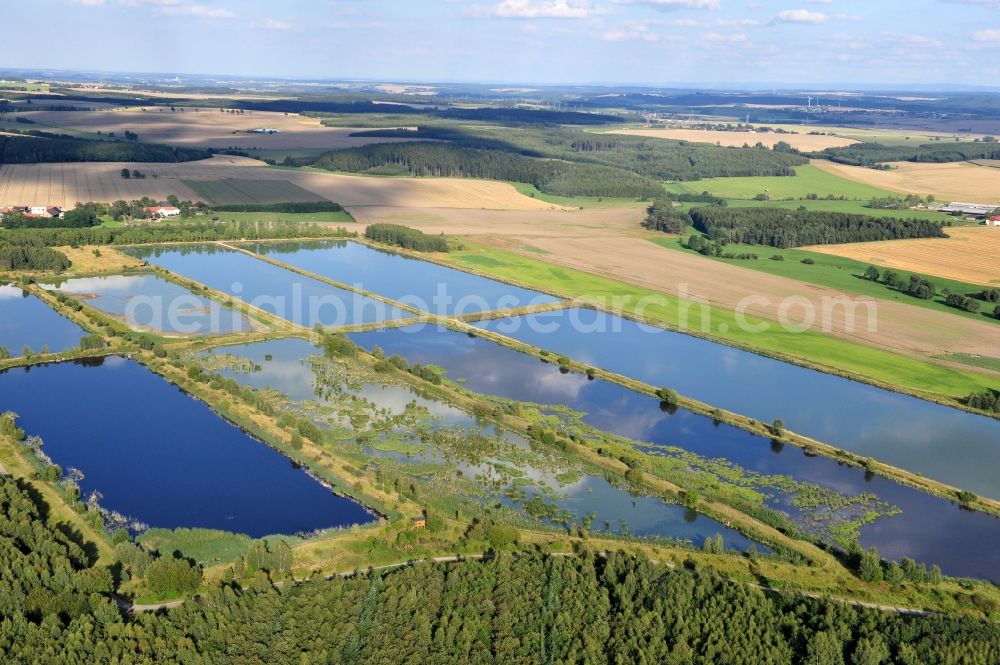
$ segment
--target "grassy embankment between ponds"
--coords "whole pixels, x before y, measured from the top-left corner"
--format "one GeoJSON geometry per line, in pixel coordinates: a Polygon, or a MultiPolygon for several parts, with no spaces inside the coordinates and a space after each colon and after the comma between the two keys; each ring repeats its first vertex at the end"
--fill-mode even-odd
{"type": "MultiPolygon", "coordinates": [[[[905,280],[913,273],[935,284],[937,291],[935,298],[929,300],[913,297],[880,283],[862,279],[868,264],[852,259],[798,249],[783,249],[757,245],[727,244],[724,251],[736,254],[750,253],[758,255],[758,259],[729,259],[712,255],[705,258],[740,267],[832,288],[846,292],[899,302],[953,314],[967,318],[1000,324],[992,315],[993,303],[981,302],[982,310],[978,313],[971,313],[944,304],[946,293],[972,294],[982,292],[985,287],[969,283],[918,273],[896,270],[905,280]],[[774,260],[773,256],[782,256],[783,260],[774,260]],[[802,263],[805,259],[814,263],[802,263]]],[[[698,253],[683,246],[689,235],[650,238],[651,242],[668,249],[695,254],[698,253]]],[[[886,268],[879,268],[880,272],[885,272],[886,268]]]]}
{"type": "Polygon", "coordinates": [[[651,323],[781,360],[959,408],[967,408],[958,400],[971,393],[1000,388],[1000,379],[985,374],[948,367],[885,351],[815,332],[792,332],[769,320],[749,315],[744,317],[747,324],[767,324],[767,330],[760,332],[745,331],[734,311],[692,303],[686,308],[687,326],[681,331],[683,308],[678,298],[659,292],[502,250],[466,243],[465,249],[439,255],[420,257],[505,282],[592,304],[595,308],[636,317],[636,304],[644,298],[657,298],[656,303],[642,309],[642,318],[651,323]],[[703,309],[710,317],[710,323],[701,319],[703,309]]]}

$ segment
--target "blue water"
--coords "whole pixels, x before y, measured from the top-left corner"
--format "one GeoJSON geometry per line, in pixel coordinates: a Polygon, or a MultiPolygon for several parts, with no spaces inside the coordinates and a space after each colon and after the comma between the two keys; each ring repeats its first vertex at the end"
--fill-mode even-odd
{"type": "MultiPolygon", "coordinates": [[[[683,539],[699,545],[708,537],[721,533],[727,547],[745,551],[751,542],[741,534],[708,517],[650,496],[634,496],[598,476],[583,475],[578,481],[569,485],[559,485],[549,472],[528,467],[520,469],[525,475],[551,487],[559,497],[547,500],[567,510],[579,521],[592,512],[596,515],[591,528],[598,532],[608,522],[612,531],[619,532],[619,521],[626,520],[630,533],[637,536],[683,539]]],[[[323,400],[317,393],[317,378],[306,358],[319,352],[310,342],[299,339],[285,339],[215,348],[205,353],[230,355],[251,361],[254,365],[253,372],[225,369],[216,372],[256,388],[271,388],[296,401],[323,400]]],[[[463,428],[472,431],[481,429],[473,417],[447,404],[421,397],[408,387],[363,384],[351,387],[351,392],[396,415],[401,414],[408,403],[414,402],[427,409],[438,426],[463,428]]],[[[462,466],[463,475],[471,478],[481,473],[488,473],[488,465],[462,466]]],[[[435,456],[418,455],[410,461],[432,461],[435,456]]],[[[513,502],[501,494],[497,498],[512,508],[513,502]]],[[[507,432],[504,436],[525,443],[520,437],[507,432]]],[[[404,462],[405,456],[390,454],[397,459],[404,462]]],[[[530,497],[536,491],[526,488],[530,497]]],[[[758,545],[760,551],[767,549],[758,545]]]]}
{"type": "Polygon", "coordinates": [[[126,322],[129,326],[141,330],[152,330],[169,334],[202,335],[250,331],[252,326],[245,317],[215,301],[193,294],[185,288],[154,275],[121,275],[70,279],[53,286],[46,286],[76,297],[87,304],[126,322]]]}
{"type": "Polygon", "coordinates": [[[424,261],[370,248],[359,243],[344,241],[307,242],[246,244],[248,249],[345,284],[353,285],[431,313],[442,315],[457,315],[555,302],[554,297],[424,261]]]}
{"type": "Polygon", "coordinates": [[[376,300],[311,279],[272,265],[242,253],[208,244],[165,248],[134,247],[122,250],[137,258],[149,261],[170,271],[201,283],[213,289],[237,297],[250,304],[295,323],[311,328],[318,323],[324,326],[352,325],[405,318],[412,315],[404,311],[376,300]]]}
{"type": "Polygon", "coordinates": [[[44,439],[43,451],[65,470],[73,466],[85,475],[80,484],[84,499],[95,489],[103,495],[100,505],[159,528],[198,527],[227,530],[258,537],[270,534],[292,534],[373,521],[374,517],[353,501],[337,496],[273,449],[217,416],[211,409],[137,363],[117,357],[77,363],[52,364],[0,372],[0,410],[17,412],[19,426],[29,435],[44,439]]]}
{"type": "Polygon", "coordinates": [[[387,355],[399,354],[412,362],[442,366],[453,380],[464,379],[463,385],[474,392],[541,404],[564,405],[587,414],[583,420],[594,427],[643,442],[677,446],[708,458],[725,458],[749,470],[765,474],[783,474],[851,495],[867,491],[903,509],[900,515],[882,518],[862,529],[860,541],[866,547],[876,546],[882,555],[893,560],[905,555],[928,564],[937,563],[949,575],[984,577],[1000,582],[1000,521],[982,513],[963,510],[951,502],[912,489],[821,456],[811,457],[794,446],[781,446],[747,432],[680,409],[673,414],[662,411],[654,399],[602,380],[589,380],[582,374],[563,374],[556,366],[477,337],[432,326],[413,326],[352,334],[352,339],[365,348],[380,346],[387,355]]]}
{"type": "Polygon", "coordinates": [[[694,337],[644,325],[603,312],[581,309],[560,311],[484,322],[477,325],[584,363],[659,386],[667,386],[694,399],[766,422],[780,419],[793,431],[861,455],[873,457],[981,495],[1000,499],[1000,421],[787,363],[694,337]]]}
{"type": "Polygon", "coordinates": [[[73,322],[63,317],[36,297],[27,295],[18,287],[0,284],[0,346],[5,347],[12,356],[20,356],[26,344],[33,353],[40,353],[45,346],[49,352],[55,353],[79,346],[80,339],[87,335],[86,331],[73,322]]]}

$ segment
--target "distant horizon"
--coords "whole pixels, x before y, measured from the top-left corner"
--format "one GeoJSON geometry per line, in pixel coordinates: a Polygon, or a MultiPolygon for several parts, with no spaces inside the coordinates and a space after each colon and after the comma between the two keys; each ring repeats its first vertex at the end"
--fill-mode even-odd
{"type": "MultiPolygon", "coordinates": [[[[625,89],[717,91],[766,92],[788,93],[794,92],[842,95],[865,93],[904,93],[908,92],[941,93],[970,92],[977,93],[1000,93],[1000,84],[990,85],[943,83],[866,83],[768,82],[764,81],[751,83],[674,81],[670,82],[630,82],[582,81],[550,82],[472,79],[438,80],[413,79],[401,77],[372,78],[358,77],[237,74],[229,72],[159,71],[41,67],[0,67],[0,81],[6,76],[28,77],[43,80],[59,79],[59,74],[70,74],[86,82],[97,82],[97,77],[112,78],[117,75],[139,78],[168,77],[209,80],[217,84],[233,81],[284,83],[369,84],[393,84],[439,86],[529,86],[547,89],[570,87],[610,89],[625,89]]],[[[142,81],[164,87],[171,85],[166,81],[142,81]]],[[[192,81],[180,81],[180,85],[197,85],[192,81]]],[[[135,82],[121,80],[113,82],[122,84],[135,82]]]]}
{"type": "Polygon", "coordinates": [[[827,87],[925,89],[926,81],[951,82],[930,85],[980,88],[1000,79],[1000,0],[725,0],[327,0],[323,2],[246,0],[37,0],[5,8],[8,26],[44,26],[49,34],[80,34],[81,40],[40,40],[33,29],[10,29],[5,35],[5,65],[15,69],[103,70],[108,68],[131,72],[198,72],[208,64],[235,77],[460,82],[482,81],[496,84],[719,87],[827,87]]]}

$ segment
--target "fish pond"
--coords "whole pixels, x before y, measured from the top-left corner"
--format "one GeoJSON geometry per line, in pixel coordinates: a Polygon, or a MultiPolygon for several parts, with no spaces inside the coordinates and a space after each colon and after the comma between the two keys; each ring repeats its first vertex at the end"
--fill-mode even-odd
{"type": "Polygon", "coordinates": [[[257,253],[268,256],[298,268],[381,295],[424,311],[440,315],[458,315],[556,302],[558,298],[425,261],[371,248],[358,242],[334,241],[276,243],[272,242],[247,243],[242,246],[257,253]]]}
{"type": "Polygon", "coordinates": [[[744,536],[710,518],[654,497],[635,494],[613,483],[600,472],[555,451],[533,448],[527,440],[511,432],[502,432],[441,401],[418,393],[413,387],[367,375],[354,375],[342,365],[322,358],[322,352],[306,340],[286,339],[214,348],[201,356],[213,371],[260,390],[275,391],[291,401],[285,407],[310,416],[335,433],[339,453],[351,454],[348,445],[355,442],[358,463],[380,465],[383,475],[397,472],[422,486],[420,493],[452,509],[457,505],[466,512],[471,504],[500,504],[527,517],[551,524],[587,524],[591,529],[642,537],[692,541],[697,545],[719,533],[727,547],[744,550],[751,544],[744,536]]]}
{"type": "Polygon", "coordinates": [[[157,332],[169,335],[207,335],[250,331],[254,327],[247,318],[215,301],[194,294],[182,287],[153,274],[133,274],[69,279],[53,285],[42,285],[48,289],[57,290],[73,297],[125,323],[136,330],[157,332]]]}
{"type": "Polygon", "coordinates": [[[337,495],[278,452],[218,416],[210,408],[137,363],[117,356],[86,361],[50,364],[0,373],[0,411],[17,413],[17,424],[26,432],[30,446],[40,442],[40,451],[78,481],[82,500],[97,499],[100,507],[156,528],[199,527],[224,530],[259,537],[271,534],[295,534],[370,522],[376,518],[356,502],[337,495]]]}
{"type": "Polygon", "coordinates": [[[55,353],[79,346],[80,339],[88,333],[75,323],[63,317],[41,300],[25,292],[20,287],[0,284],[0,347],[4,348],[13,356],[22,355],[23,349],[27,348],[33,353],[39,353],[46,349],[50,352],[55,353]]]}
{"type": "Polygon", "coordinates": [[[780,418],[790,430],[860,455],[871,457],[987,497],[1000,497],[1000,421],[744,351],[689,335],[668,331],[602,312],[574,308],[560,311],[481,322],[479,326],[584,363],[659,386],[667,386],[690,398],[768,423],[780,418]]]}
{"type": "Polygon", "coordinates": [[[830,489],[843,496],[873,495],[878,502],[862,502],[849,506],[836,504],[830,496],[812,504],[808,493],[792,505],[776,491],[768,506],[791,513],[801,527],[808,531],[810,520],[825,513],[889,505],[898,509],[860,527],[859,540],[864,547],[874,546],[889,560],[907,556],[927,564],[938,564],[949,575],[984,577],[1000,582],[1000,521],[982,513],[964,510],[954,504],[822,456],[811,456],[795,446],[785,446],[681,409],[671,412],[662,410],[654,399],[602,380],[588,380],[586,375],[562,372],[558,367],[481,338],[433,326],[410,326],[349,335],[355,342],[366,348],[382,347],[386,355],[398,354],[413,362],[445,368],[448,377],[475,392],[544,405],[562,405],[582,414],[581,423],[645,444],[648,452],[678,458],[695,471],[709,459],[739,466],[741,475],[775,474],[830,489]],[[690,459],[683,451],[699,456],[690,459]]]}
{"type": "Polygon", "coordinates": [[[325,326],[354,325],[406,318],[412,314],[377,300],[318,281],[281,268],[243,253],[212,244],[166,247],[126,247],[123,252],[205,285],[210,288],[238,298],[263,310],[299,325],[311,328],[317,324],[325,326]]]}

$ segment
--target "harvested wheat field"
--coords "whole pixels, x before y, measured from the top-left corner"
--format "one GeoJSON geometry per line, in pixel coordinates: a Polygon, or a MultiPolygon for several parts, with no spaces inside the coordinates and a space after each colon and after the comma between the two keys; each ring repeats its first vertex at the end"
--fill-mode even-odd
{"type": "Polygon", "coordinates": [[[695,142],[718,144],[728,147],[741,147],[746,144],[753,146],[759,142],[770,149],[781,140],[800,150],[810,151],[855,144],[855,140],[838,136],[799,134],[787,134],[746,132],[714,131],[694,129],[627,129],[611,131],[607,133],[695,142]]]}
{"type": "Polygon", "coordinates": [[[182,199],[197,201],[200,197],[185,181],[219,181],[230,179],[261,181],[286,181],[320,196],[347,206],[372,206],[516,210],[556,210],[560,207],[521,194],[510,185],[502,182],[453,178],[381,178],[267,168],[262,162],[248,158],[217,155],[211,159],[180,163],[88,163],[9,165],[0,166],[0,205],[54,205],[72,208],[76,202],[130,200],[147,196],[160,200],[173,193],[182,199]],[[141,171],[147,177],[123,179],[120,171],[125,167],[141,171]]]}
{"type": "Polygon", "coordinates": [[[995,286],[1000,284],[1000,228],[984,227],[957,227],[947,229],[948,239],[918,239],[816,246],[802,248],[815,252],[845,257],[872,264],[902,270],[914,271],[972,283],[995,286]]]}
{"type": "Polygon", "coordinates": [[[646,213],[643,207],[568,209],[502,210],[443,208],[399,208],[375,206],[362,206],[349,209],[355,220],[362,224],[383,223],[403,224],[431,234],[496,237],[515,236],[519,238],[581,236],[612,233],[628,233],[636,230],[646,213]]]}
{"type": "Polygon", "coordinates": [[[812,160],[812,164],[825,171],[844,178],[893,191],[923,195],[932,194],[939,200],[984,203],[1000,203],[1000,169],[965,162],[949,163],[915,163],[903,162],[891,164],[892,170],[884,171],[835,163],[823,160],[812,160]]]}
{"type": "Polygon", "coordinates": [[[179,107],[174,113],[167,107],[151,107],[146,110],[136,109],[124,109],[85,111],[44,111],[19,113],[19,117],[26,117],[41,125],[107,135],[112,132],[121,137],[126,130],[137,133],[140,141],[180,146],[246,150],[329,149],[349,148],[373,143],[396,142],[409,139],[366,137],[350,137],[351,133],[366,130],[357,128],[323,126],[319,119],[274,112],[248,111],[242,114],[221,113],[218,109],[201,109],[196,111],[193,107],[179,107]],[[281,130],[276,134],[248,133],[253,128],[273,128],[281,130]]]}

